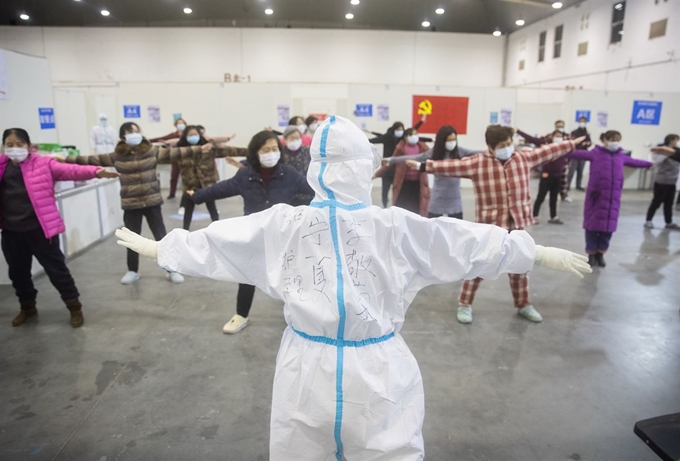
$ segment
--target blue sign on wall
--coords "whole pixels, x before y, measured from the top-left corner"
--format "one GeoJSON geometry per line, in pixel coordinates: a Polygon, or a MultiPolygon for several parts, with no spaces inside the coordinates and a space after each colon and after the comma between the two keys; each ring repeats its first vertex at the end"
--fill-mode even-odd
{"type": "Polygon", "coordinates": [[[124,118],[141,118],[141,110],[140,105],[124,105],[124,118]]]}
{"type": "Polygon", "coordinates": [[[56,127],[54,113],[54,108],[39,108],[39,112],[40,128],[43,129],[55,129],[56,127]]]}
{"type": "Polygon", "coordinates": [[[589,110],[577,110],[575,114],[575,121],[578,122],[580,118],[585,117],[587,122],[590,122],[591,118],[591,111],[589,110]]]}
{"type": "Polygon", "coordinates": [[[356,104],[355,115],[358,117],[372,117],[372,111],[373,105],[371,104],[356,104]]]}
{"type": "Polygon", "coordinates": [[[634,101],[631,124],[654,125],[659,125],[662,107],[662,101],[634,101]]]}

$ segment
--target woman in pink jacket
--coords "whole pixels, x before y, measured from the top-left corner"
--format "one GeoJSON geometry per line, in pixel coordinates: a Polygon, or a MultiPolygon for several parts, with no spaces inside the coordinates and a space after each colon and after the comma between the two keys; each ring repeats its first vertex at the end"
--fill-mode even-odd
{"type": "Polygon", "coordinates": [[[75,328],[82,326],[84,322],[78,290],[65,262],[65,257],[60,249],[58,235],[65,231],[64,223],[59,214],[54,193],[54,185],[56,181],[70,180],[81,181],[94,178],[117,177],[118,175],[97,167],[61,164],[52,158],[37,155],[32,151],[28,132],[19,128],[4,130],[2,153],[0,157],[0,227],[2,231],[2,250],[9,268],[9,275],[22,309],[12,322],[13,326],[20,326],[37,313],[36,302],[37,291],[34,286],[31,273],[32,259],[35,256],[60,294],[71,314],[70,324],[75,328]]]}

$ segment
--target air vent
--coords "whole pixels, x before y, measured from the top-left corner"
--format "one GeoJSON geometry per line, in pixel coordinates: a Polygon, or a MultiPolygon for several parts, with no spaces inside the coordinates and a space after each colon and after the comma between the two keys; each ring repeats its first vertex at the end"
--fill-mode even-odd
{"type": "Polygon", "coordinates": [[[582,56],[587,55],[588,49],[588,43],[587,41],[585,42],[579,43],[578,48],[578,56],[582,56]]]}
{"type": "Polygon", "coordinates": [[[655,38],[662,37],[666,35],[667,19],[662,19],[664,20],[657,21],[650,24],[650,29],[649,38],[650,40],[655,38]]]}

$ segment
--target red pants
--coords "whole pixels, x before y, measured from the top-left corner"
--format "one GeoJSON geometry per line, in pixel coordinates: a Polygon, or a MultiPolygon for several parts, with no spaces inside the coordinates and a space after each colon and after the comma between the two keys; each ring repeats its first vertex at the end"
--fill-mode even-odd
{"type": "Polygon", "coordinates": [[[172,163],[171,167],[170,188],[169,196],[173,197],[175,196],[179,178],[180,174],[180,169],[178,163],[172,163]]]}
{"type": "MultiPolygon", "coordinates": [[[[516,309],[517,308],[522,308],[530,304],[528,292],[528,283],[529,279],[527,274],[508,274],[509,276],[511,289],[513,296],[516,309]]],[[[476,292],[482,280],[481,278],[475,278],[477,279],[464,281],[459,298],[459,304],[462,306],[472,306],[476,292]]]]}

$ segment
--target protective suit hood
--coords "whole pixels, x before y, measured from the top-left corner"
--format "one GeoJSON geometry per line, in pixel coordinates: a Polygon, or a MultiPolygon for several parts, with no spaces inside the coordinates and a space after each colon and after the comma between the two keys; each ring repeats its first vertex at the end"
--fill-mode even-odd
{"type": "Polygon", "coordinates": [[[315,132],[311,146],[311,161],[307,175],[307,181],[316,193],[315,202],[331,201],[350,206],[361,204],[367,206],[372,206],[371,194],[373,174],[380,165],[381,157],[376,148],[369,142],[367,137],[354,123],[347,119],[339,116],[330,116],[319,127],[315,132]]]}

